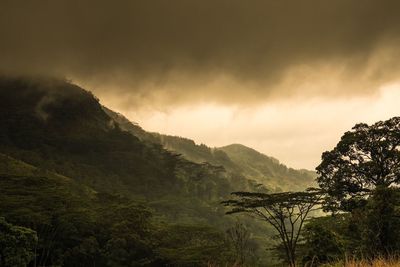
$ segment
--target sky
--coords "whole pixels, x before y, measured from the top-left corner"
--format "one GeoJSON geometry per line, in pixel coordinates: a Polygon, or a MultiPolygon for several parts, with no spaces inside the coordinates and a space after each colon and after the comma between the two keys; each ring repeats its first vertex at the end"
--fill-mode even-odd
{"type": "Polygon", "coordinates": [[[358,122],[373,123],[399,114],[400,86],[400,2],[396,0],[204,0],[117,0],[113,1],[41,0],[1,0],[0,5],[0,72],[9,75],[47,75],[64,77],[94,92],[102,103],[124,114],[147,130],[187,137],[211,146],[220,146],[232,143],[241,143],[277,158],[291,167],[313,169],[319,163],[321,152],[333,148],[343,133],[358,122]]]}

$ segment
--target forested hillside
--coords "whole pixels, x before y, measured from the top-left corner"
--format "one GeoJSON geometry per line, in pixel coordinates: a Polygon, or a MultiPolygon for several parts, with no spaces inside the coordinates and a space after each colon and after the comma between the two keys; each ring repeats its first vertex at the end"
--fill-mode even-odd
{"type": "Polygon", "coordinates": [[[247,178],[256,180],[261,183],[268,185],[276,191],[291,191],[302,190],[313,185],[313,181],[316,176],[315,172],[307,170],[296,170],[288,167],[281,163],[276,159],[265,155],[255,150],[239,144],[235,144],[219,148],[218,149],[226,153],[233,162],[238,166],[239,166],[243,173],[247,178]]]}
{"type": "Polygon", "coordinates": [[[239,144],[234,144],[218,148],[211,148],[203,144],[198,145],[191,139],[175,136],[165,135],[157,133],[147,132],[138,125],[131,122],[122,115],[105,108],[105,111],[125,130],[130,132],[142,140],[152,143],[160,144],[166,149],[180,154],[185,158],[191,161],[199,163],[207,162],[216,166],[223,166],[229,173],[238,174],[258,183],[265,185],[270,191],[289,191],[302,190],[312,185],[316,176],[315,172],[306,170],[296,170],[288,167],[281,163],[276,159],[265,155],[255,150],[239,144]]]}
{"type": "Polygon", "coordinates": [[[46,0],[32,1],[0,0],[0,267],[400,267],[400,0],[338,0],[332,1],[310,0],[233,0],[133,0],[111,1],[46,0]]]}
{"type": "MultiPolygon", "coordinates": [[[[88,266],[135,266],[139,265],[156,266],[168,264],[179,266],[202,266],[208,263],[235,261],[232,245],[224,232],[234,225],[235,218],[224,215],[225,211],[220,202],[228,197],[231,192],[255,189],[255,184],[239,174],[228,173],[222,168],[206,162],[200,163],[192,162],[163,148],[160,144],[142,140],[120,128],[119,124],[107,115],[95,97],[81,88],[65,81],[46,78],[25,78],[0,78],[0,151],[1,155],[0,174],[1,192],[0,215],[9,224],[34,230],[39,240],[30,249],[36,253],[29,261],[41,265],[88,266]]],[[[243,218],[243,223],[261,235],[270,232],[269,228],[243,218]]],[[[256,234],[252,239],[254,244],[253,252],[258,253],[256,248],[265,243],[265,238],[260,239],[256,234]]],[[[16,250],[13,257],[18,259],[23,252],[16,250]]],[[[264,259],[260,256],[257,264],[264,259]]]]}
{"type": "Polygon", "coordinates": [[[365,254],[372,259],[389,259],[399,251],[399,153],[398,149],[400,119],[396,117],[370,125],[358,124],[350,131],[346,132],[333,150],[323,153],[321,163],[318,167],[317,188],[305,188],[313,185],[314,172],[288,168],[277,160],[242,145],[235,144],[219,148],[210,148],[188,139],[147,132],[121,115],[102,106],[93,94],[67,81],[48,78],[0,78],[0,267],[45,266],[98,266],[111,267],[134,266],[276,266],[285,262],[291,266],[326,263],[343,260],[347,254],[361,261],[365,254]],[[321,207],[332,215],[312,218],[321,207]]]}

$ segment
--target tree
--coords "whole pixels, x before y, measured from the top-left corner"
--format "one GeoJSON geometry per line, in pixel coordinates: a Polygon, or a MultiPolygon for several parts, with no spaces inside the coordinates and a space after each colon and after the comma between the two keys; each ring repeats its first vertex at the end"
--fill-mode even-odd
{"type": "Polygon", "coordinates": [[[274,227],[284,247],[288,263],[292,267],[296,266],[296,249],[304,222],[309,214],[320,201],[322,196],[319,191],[310,189],[306,191],[302,192],[264,193],[238,192],[232,193],[236,198],[223,202],[224,205],[233,208],[226,214],[231,214],[245,212],[257,217],[265,221],[274,227]]]}
{"type": "Polygon", "coordinates": [[[227,236],[230,242],[232,242],[234,248],[236,261],[238,264],[242,265],[245,263],[246,259],[246,254],[250,252],[248,248],[248,246],[250,234],[246,227],[240,221],[236,221],[236,223],[225,232],[227,232],[227,236]]]}
{"type": "Polygon", "coordinates": [[[321,163],[317,168],[319,186],[327,193],[329,197],[326,202],[325,209],[333,211],[342,210],[349,211],[361,200],[366,198],[377,187],[389,188],[392,185],[400,185],[400,117],[395,117],[389,120],[378,122],[370,126],[366,124],[358,124],[353,127],[351,131],[346,132],[342,137],[340,141],[334,149],[323,153],[321,163]]]}
{"type": "Polygon", "coordinates": [[[349,237],[348,233],[349,229],[348,228],[349,221],[347,218],[349,214],[341,214],[334,217],[330,216],[326,216],[314,218],[308,221],[304,228],[302,235],[304,242],[301,247],[303,258],[302,259],[304,266],[316,266],[341,259],[347,251],[350,251],[347,239],[349,237]]]}
{"type": "Polygon", "coordinates": [[[398,212],[400,176],[400,117],[395,117],[385,121],[380,121],[370,126],[366,124],[356,124],[351,131],[346,132],[334,149],[323,153],[321,164],[316,168],[319,175],[317,180],[321,189],[328,195],[324,204],[325,209],[332,212],[343,211],[351,212],[351,220],[357,222],[357,230],[360,234],[358,240],[359,244],[357,249],[365,255],[376,256],[384,256],[398,249],[396,245],[400,240],[400,233],[398,217],[398,212]]]}
{"type": "Polygon", "coordinates": [[[387,256],[397,254],[400,250],[400,212],[399,208],[400,198],[400,190],[397,188],[391,188],[377,187],[369,198],[367,204],[358,210],[358,221],[357,219],[360,235],[360,249],[364,255],[375,256],[387,256]]]}
{"type": "Polygon", "coordinates": [[[179,266],[183,267],[206,266],[228,266],[232,266],[229,262],[233,257],[233,252],[229,243],[226,242],[223,232],[206,225],[192,224],[176,224],[172,225],[159,225],[159,230],[155,235],[155,245],[158,256],[158,258],[165,262],[156,266],[179,266]]]}
{"type": "Polygon", "coordinates": [[[36,232],[28,228],[13,225],[7,222],[6,222],[4,218],[0,217],[0,267],[22,267],[26,266],[34,259],[35,255],[33,251],[35,246],[37,242],[37,237],[36,232]]]}

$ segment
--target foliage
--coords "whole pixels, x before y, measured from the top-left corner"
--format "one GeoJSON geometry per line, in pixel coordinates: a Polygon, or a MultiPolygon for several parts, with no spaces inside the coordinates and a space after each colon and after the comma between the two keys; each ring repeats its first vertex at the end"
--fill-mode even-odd
{"type": "Polygon", "coordinates": [[[378,122],[370,126],[366,124],[357,124],[352,130],[345,133],[335,148],[331,151],[324,152],[322,156],[322,162],[317,168],[319,176],[317,180],[320,187],[327,192],[330,198],[326,205],[326,209],[334,211],[339,210],[350,211],[359,201],[370,193],[378,186],[386,187],[399,184],[400,180],[400,117],[395,117],[389,120],[378,122]]]}
{"type": "Polygon", "coordinates": [[[400,191],[396,188],[385,188],[379,187],[374,190],[373,195],[366,200],[366,204],[348,213],[341,213],[313,219],[306,225],[303,234],[305,243],[302,247],[304,257],[302,261],[307,262],[321,263],[330,262],[334,260],[343,259],[345,255],[350,256],[355,259],[385,257],[398,253],[400,240],[399,201],[400,191]]]}
{"type": "Polygon", "coordinates": [[[157,248],[156,250],[160,258],[164,259],[169,264],[173,266],[205,266],[209,263],[227,264],[232,258],[232,250],[229,244],[225,241],[223,233],[216,230],[208,226],[200,225],[171,225],[162,227],[155,235],[157,239],[157,248]]]}
{"type": "Polygon", "coordinates": [[[265,155],[243,145],[235,144],[218,148],[211,148],[203,144],[197,144],[192,140],[186,138],[146,132],[139,126],[131,122],[123,116],[108,109],[103,107],[108,115],[118,122],[122,129],[131,133],[138,137],[142,140],[148,142],[161,144],[166,149],[181,154],[184,158],[197,163],[202,163],[206,162],[216,166],[223,166],[227,172],[230,182],[242,186],[241,190],[252,191],[253,188],[248,183],[247,179],[256,181],[257,185],[261,183],[273,191],[292,190],[303,190],[312,185],[316,173],[305,170],[297,170],[287,167],[274,158],[265,155]]]}
{"type": "MultiPolygon", "coordinates": [[[[233,220],[223,216],[224,212],[218,203],[232,191],[242,189],[241,184],[232,184],[224,169],[205,163],[194,163],[166,150],[157,144],[142,141],[131,134],[122,130],[106,113],[93,95],[77,86],[58,80],[48,79],[0,78],[0,214],[13,224],[31,228],[37,232],[38,239],[35,262],[39,266],[125,266],[166,265],[179,260],[178,255],[182,252],[187,252],[185,260],[193,266],[203,265],[207,261],[212,260],[221,263],[231,255],[230,246],[225,246],[224,231],[233,220]],[[176,244],[172,244],[176,239],[158,235],[174,228],[186,230],[187,236],[199,235],[203,241],[191,244],[182,240],[176,244]],[[184,228],[189,222],[192,227],[184,228]]],[[[175,236],[182,238],[179,232],[171,230],[175,236]]]]}
{"type": "Polygon", "coordinates": [[[0,175],[0,209],[1,213],[15,223],[31,227],[37,231],[39,240],[36,260],[38,265],[89,266],[142,266],[154,264],[178,264],[182,266],[201,266],[212,260],[227,260],[231,254],[230,247],[225,245],[223,232],[209,226],[160,224],[153,219],[153,211],[144,205],[124,197],[103,193],[96,193],[92,191],[81,191],[76,186],[76,182],[70,179],[59,180],[56,175],[49,173],[45,176],[34,176],[43,174],[23,163],[20,168],[18,162],[8,157],[9,165],[21,172],[22,167],[33,172],[26,176],[10,176],[0,175]],[[185,258],[180,256],[185,252],[185,258]]]}
{"type": "Polygon", "coordinates": [[[400,251],[400,214],[399,210],[400,196],[400,190],[397,188],[388,188],[379,186],[374,191],[372,195],[368,200],[367,205],[359,210],[354,216],[359,216],[360,240],[361,250],[365,256],[375,257],[376,256],[387,256],[400,251]]]}
{"type": "MultiPolygon", "coordinates": [[[[36,265],[91,266],[120,266],[177,264],[194,266],[209,263],[222,264],[235,261],[234,244],[226,240],[225,231],[235,223],[230,216],[223,216],[225,211],[220,202],[229,197],[230,192],[239,191],[265,192],[265,187],[260,182],[278,180],[295,186],[311,181],[312,174],[289,169],[278,162],[267,160],[261,155],[253,168],[265,178],[249,180],[241,162],[232,160],[228,152],[221,149],[212,149],[204,145],[197,145],[191,140],[148,133],[128,121],[111,116],[112,112],[101,106],[92,94],[66,81],[48,78],[0,77],[0,214],[13,224],[31,228],[38,233],[36,265]],[[198,242],[190,243],[177,229],[197,238],[198,242]],[[174,152],[166,149],[168,143],[174,152]]],[[[269,243],[272,236],[272,228],[246,218],[241,218],[250,232],[255,233],[250,240],[251,247],[261,246],[266,236],[269,243]]],[[[266,258],[270,264],[269,254],[257,254],[257,258],[266,258]]]]}
{"type": "Polygon", "coordinates": [[[35,257],[35,253],[34,249],[37,243],[37,237],[36,232],[28,228],[13,225],[5,221],[4,217],[0,217],[0,267],[23,267],[27,266],[30,261],[35,257]]]}
{"type": "Polygon", "coordinates": [[[315,172],[304,170],[296,170],[288,167],[281,163],[276,159],[265,155],[251,148],[238,144],[234,144],[226,146],[217,149],[226,153],[229,158],[240,168],[244,176],[250,179],[254,180],[267,186],[270,190],[275,192],[286,191],[302,191],[309,187],[314,185],[315,172]]]}
{"type": "Polygon", "coordinates": [[[345,252],[350,251],[348,241],[346,238],[349,228],[347,215],[341,214],[340,215],[319,217],[317,218],[312,218],[305,226],[302,235],[304,243],[300,247],[303,256],[302,260],[305,265],[312,263],[316,265],[322,263],[330,262],[344,258],[345,252]]]}
{"type": "Polygon", "coordinates": [[[325,210],[332,211],[333,215],[330,219],[322,218],[312,221],[306,228],[304,234],[306,241],[306,257],[308,261],[316,258],[321,262],[331,261],[336,258],[343,258],[343,255],[351,255],[354,259],[387,257],[399,253],[400,231],[399,210],[400,192],[398,187],[400,180],[400,117],[395,117],[386,121],[380,121],[370,126],[366,124],[358,124],[350,131],[345,133],[335,148],[323,154],[321,163],[317,168],[319,176],[317,180],[326,197],[323,203],[325,210]],[[324,220],[330,223],[323,224],[324,220]]]}
{"type": "Polygon", "coordinates": [[[223,204],[232,208],[228,213],[229,214],[244,212],[255,216],[265,221],[274,227],[277,232],[280,239],[285,250],[287,260],[290,266],[296,266],[296,249],[303,225],[307,217],[314,207],[319,204],[322,196],[320,192],[312,189],[302,192],[294,192],[274,193],[270,194],[266,193],[237,192],[232,194],[238,198],[222,202],[223,204]]]}
{"type": "Polygon", "coordinates": [[[236,221],[235,225],[228,229],[227,231],[227,235],[228,239],[232,244],[234,249],[235,255],[235,262],[239,264],[240,265],[242,265],[246,263],[247,258],[251,253],[249,244],[250,234],[248,230],[244,224],[239,221],[236,221]]]}

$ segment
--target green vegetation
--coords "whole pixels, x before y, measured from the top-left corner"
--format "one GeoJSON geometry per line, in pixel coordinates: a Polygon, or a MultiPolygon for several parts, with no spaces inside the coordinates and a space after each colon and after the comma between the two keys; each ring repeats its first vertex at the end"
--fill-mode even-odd
{"type": "Polygon", "coordinates": [[[4,218],[0,217],[0,266],[9,267],[23,267],[33,260],[35,255],[34,251],[37,241],[37,237],[36,232],[28,228],[17,226],[11,224],[6,222],[4,218]]]}
{"type": "Polygon", "coordinates": [[[292,267],[296,266],[296,254],[299,238],[302,232],[303,226],[309,214],[316,205],[320,204],[322,196],[319,191],[308,190],[304,192],[266,193],[236,192],[232,194],[237,198],[223,202],[224,205],[231,207],[231,210],[227,212],[228,214],[243,213],[247,213],[259,218],[275,228],[277,233],[285,252],[287,263],[292,267]]]}
{"type": "Polygon", "coordinates": [[[303,190],[313,185],[316,177],[315,172],[304,170],[297,170],[289,168],[282,164],[276,159],[265,155],[245,146],[238,144],[231,145],[219,148],[222,151],[238,166],[239,166],[245,176],[258,182],[265,185],[273,191],[277,192],[282,191],[296,191],[303,190]]]}
{"type": "Polygon", "coordinates": [[[240,181],[244,177],[249,180],[253,181],[254,184],[262,184],[272,191],[278,192],[280,191],[303,190],[312,185],[316,176],[315,172],[306,170],[297,170],[287,167],[279,162],[278,160],[260,153],[255,150],[239,144],[235,144],[219,148],[211,148],[203,144],[198,145],[192,140],[185,138],[146,132],[139,126],[131,122],[123,116],[104,107],[104,109],[108,115],[118,122],[122,129],[133,134],[142,140],[147,142],[160,144],[166,149],[180,154],[185,158],[193,162],[200,163],[206,162],[215,166],[222,166],[230,175],[240,181]]]}
{"type": "Polygon", "coordinates": [[[297,266],[301,261],[304,266],[316,266],[333,262],[333,264],[346,264],[360,266],[364,264],[392,264],[394,256],[398,255],[400,240],[400,192],[399,188],[400,180],[400,118],[396,117],[389,120],[378,122],[370,126],[365,124],[358,124],[350,131],[345,133],[335,148],[323,154],[321,164],[317,167],[319,188],[313,188],[300,192],[269,193],[251,192],[233,192],[234,198],[222,203],[232,208],[227,214],[240,213],[248,213],[260,218],[274,227],[281,242],[280,246],[285,253],[287,264],[291,266],[297,266]],[[307,221],[308,216],[314,207],[321,208],[330,213],[330,215],[313,218],[307,221]]]}
{"type": "Polygon", "coordinates": [[[398,187],[400,174],[400,118],[396,117],[389,120],[378,122],[370,126],[365,124],[358,124],[350,131],[345,133],[335,148],[331,151],[325,152],[322,157],[322,162],[317,168],[319,176],[317,181],[322,190],[327,195],[322,207],[333,214],[329,217],[315,218],[306,226],[305,237],[305,261],[319,263],[341,260],[345,261],[346,257],[356,261],[365,259],[372,260],[382,258],[389,258],[400,253],[400,226],[399,215],[400,191],[398,187]]]}
{"type": "MultiPolygon", "coordinates": [[[[70,83],[54,79],[4,78],[0,78],[0,217],[4,217],[8,223],[31,229],[37,233],[38,240],[31,264],[38,266],[160,266],[168,265],[197,266],[234,262],[234,249],[225,232],[236,220],[224,215],[225,209],[219,204],[234,190],[250,190],[254,184],[242,176],[233,176],[220,167],[207,163],[192,162],[164,149],[160,144],[144,141],[121,129],[117,122],[110,118],[92,94],[70,83]]],[[[268,235],[271,230],[244,217],[242,222],[256,233],[260,229],[268,235]]],[[[264,239],[253,247],[255,252],[261,244],[264,239]]],[[[258,257],[258,262],[263,261],[262,257],[258,257]]]]}
{"type": "Polygon", "coordinates": [[[313,266],[344,263],[377,262],[395,257],[400,252],[400,117],[370,125],[359,124],[344,135],[334,149],[323,154],[321,163],[317,168],[316,188],[308,188],[316,174],[310,171],[289,169],[274,159],[242,145],[232,145],[220,148],[210,148],[187,139],[147,132],[122,116],[102,106],[92,94],[68,82],[45,78],[8,78],[0,77],[0,266],[253,266],[277,266],[281,264],[313,266]],[[313,209],[324,209],[324,216],[317,217],[313,209]]]}

